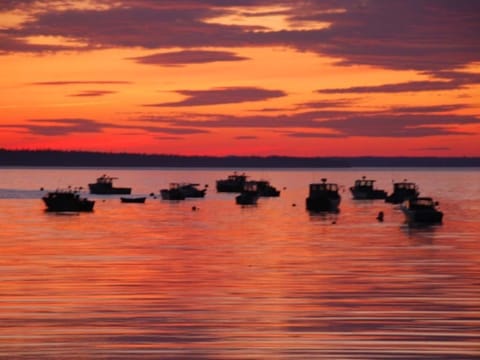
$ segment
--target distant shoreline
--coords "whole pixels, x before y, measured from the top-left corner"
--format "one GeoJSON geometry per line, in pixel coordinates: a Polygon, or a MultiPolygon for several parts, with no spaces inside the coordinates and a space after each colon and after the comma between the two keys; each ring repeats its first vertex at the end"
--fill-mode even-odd
{"type": "Polygon", "coordinates": [[[480,157],[378,157],[374,156],[352,157],[317,157],[261,156],[225,156],[221,157],[207,156],[193,156],[144,154],[132,153],[115,153],[80,151],[32,150],[10,150],[0,149],[0,166],[57,167],[166,167],[179,168],[183,167],[212,168],[342,168],[365,167],[420,167],[424,168],[443,167],[480,167],[480,157]]]}

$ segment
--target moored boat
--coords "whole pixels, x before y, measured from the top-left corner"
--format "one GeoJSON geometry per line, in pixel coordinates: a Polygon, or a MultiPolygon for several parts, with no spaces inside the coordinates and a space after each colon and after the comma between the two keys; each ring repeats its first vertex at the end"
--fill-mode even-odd
{"type": "Polygon", "coordinates": [[[374,184],[375,180],[368,179],[364,176],[361,177],[363,178],[355,180],[354,186],[350,187],[349,189],[353,196],[353,199],[357,200],[378,199],[385,199],[387,195],[386,191],[379,189],[374,189],[374,184]]]}
{"type": "Polygon", "coordinates": [[[259,197],[259,193],[258,191],[257,184],[254,180],[250,182],[245,183],[242,191],[235,199],[237,204],[240,205],[256,205],[259,197]]]}
{"type": "Polygon", "coordinates": [[[247,182],[247,177],[244,173],[240,174],[234,172],[233,174],[228,176],[227,179],[216,180],[216,188],[218,192],[234,192],[239,193],[243,191],[245,183],[247,182]]]}
{"type": "Polygon", "coordinates": [[[256,180],[258,181],[253,181],[257,184],[258,193],[260,197],[276,197],[280,196],[280,191],[270,184],[270,182],[266,180],[256,180]]]}
{"type": "Polygon", "coordinates": [[[418,197],[407,200],[404,204],[401,205],[401,209],[405,215],[407,222],[412,223],[435,224],[441,223],[443,218],[443,212],[439,211],[436,207],[438,206],[438,202],[434,202],[432,198],[428,197],[418,197]]]}
{"type": "Polygon", "coordinates": [[[65,190],[57,190],[52,192],[48,192],[42,199],[47,207],[46,211],[57,212],[89,212],[93,211],[95,201],[84,198],[80,196],[79,191],[70,188],[65,190]]]}
{"type": "Polygon", "coordinates": [[[113,187],[113,180],[118,179],[115,177],[111,177],[104,174],[96,179],[96,182],[88,184],[89,188],[91,194],[107,195],[124,194],[126,195],[131,194],[131,188],[127,187],[113,187]]]}
{"type": "Polygon", "coordinates": [[[199,189],[200,184],[194,183],[179,183],[178,186],[179,190],[183,193],[186,198],[200,198],[205,197],[205,196],[207,189],[207,184],[203,189],[199,189]]]}
{"type": "Polygon", "coordinates": [[[339,188],[337,184],[333,183],[327,183],[327,179],[323,178],[320,183],[313,183],[309,185],[309,195],[306,199],[306,206],[307,210],[315,212],[320,211],[337,212],[341,199],[339,192],[339,188]]]}
{"type": "Polygon", "coordinates": [[[169,188],[163,189],[160,190],[160,194],[162,199],[165,200],[184,200],[185,196],[183,192],[181,191],[179,183],[169,183],[169,188]]]}
{"type": "Polygon", "coordinates": [[[385,198],[385,202],[396,204],[399,204],[407,200],[417,198],[419,195],[418,187],[415,183],[405,180],[401,182],[397,182],[393,184],[393,192],[385,198]]]}

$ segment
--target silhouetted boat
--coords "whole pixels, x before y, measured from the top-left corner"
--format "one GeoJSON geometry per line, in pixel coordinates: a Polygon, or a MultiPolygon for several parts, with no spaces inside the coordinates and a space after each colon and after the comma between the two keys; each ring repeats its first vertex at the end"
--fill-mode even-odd
{"type": "Polygon", "coordinates": [[[374,184],[375,180],[368,179],[364,176],[362,176],[362,179],[355,180],[354,186],[350,187],[350,190],[353,196],[353,199],[357,200],[372,199],[385,199],[387,195],[386,191],[374,188],[374,184]]]}
{"type": "Polygon", "coordinates": [[[117,194],[131,194],[131,188],[123,187],[113,187],[113,180],[117,179],[116,177],[112,177],[105,175],[100,176],[102,177],[97,178],[95,183],[88,184],[89,188],[91,194],[112,195],[117,194]]]}
{"type": "Polygon", "coordinates": [[[260,197],[277,197],[280,195],[280,191],[278,190],[267,181],[265,180],[259,180],[257,181],[253,181],[256,183],[258,191],[260,197]]]}
{"type": "Polygon", "coordinates": [[[186,198],[200,198],[205,197],[205,196],[207,189],[207,184],[202,190],[197,187],[201,184],[191,183],[181,183],[177,185],[181,193],[183,193],[186,198]]]}
{"type": "Polygon", "coordinates": [[[396,204],[399,204],[407,200],[417,198],[419,195],[418,186],[414,183],[405,181],[394,183],[393,186],[393,193],[386,197],[385,202],[396,204]]]}
{"type": "Polygon", "coordinates": [[[185,198],[185,194],[181,191],[180,184],[178,183],[170,183],[169,188],[167,189],[162,189],[160,190],[161,198],[164,200],[184,200],[185,198]]]}
{"type": "Polygon", "coordinates": [[[237,204],[242,205],[253,205],[257,204],[257,203],[259,196],[257,185],[258,184],[254,181],[250,182],[245,183],[242,191],[235,199],[237,204]]]}
{"type": "Polygon", "coordinates": [[[218,192],[242,192],[244,188],[244,184],[245,184],[247,180],[247,176],[243,173],[244,174],[239,174],[235,172],[231,175],[229,175],[227,179],[216,180],[216,188],[218,192]]]}
{"type": "Polygon", "coordinates": [[[432,198],[428,197],[418,197],[407,200],[405,203],[401,205],[401,209],[405,215],[407,222],[412,223],[417,223],[432,224],[441,223],[443,218],[443,213],[435,208],[439,202],[434,202],[432,198]]]}
{"type": "Polygon", "coordinates": [[[121,202],[124,203],[145,203],[146,197],[120,197],[121,202]]]}
{"type": "Polygon", "coordinates": [[[327,179],[322,178],[320,183],[313,183],[309,185],[309,195],[306,199],[306,206],[307,210],[312,211],[328,211],[332,212],[337,211],[341,200],[341,196],[339,194],[339,189],[337,184],[331,183],[327,183],[327,179]]]}
{"type": "Polygon", "coordinates": [[[47,207],[46,211],[61,212],[89,212],[93,211],[95,201],[90,200],[80,197],[79,191],[72,189],[68,189],[66,190],[58,190],[51,192],[47,193],[42,199],[47,207]]]}

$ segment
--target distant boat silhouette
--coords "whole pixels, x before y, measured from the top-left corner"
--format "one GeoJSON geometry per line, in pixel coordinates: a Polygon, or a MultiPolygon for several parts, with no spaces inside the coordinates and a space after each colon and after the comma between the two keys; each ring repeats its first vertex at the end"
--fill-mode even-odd
{"type": "Polygon", "coordinates": [[[186,198],[200,198],[205,197],[205,196],[207,189],[207,184],[202,190],[197,187],[201,184],[193,183],[179,183],[178,186],[179,189],[183,194],[186,198]]]}
{"type": "Polygon", "coordinates": [[[320,183],[313,183],[309,185],[309,195],[306,199],[306,206],[307,210],[315,212],[325,211],[334,212],[338,211],[338,208],[341,200],[341,196],[339,194],[339,188],[337,184],[333,183],[327,183],[327,179],[322,178],[320,183]]]}
{"type": "Polygon", "coordinates": [[[91,194],[112,195],[117,194],[131,194],[131,188],[125,187],[113,187],[113,180],[118,179],[115,177],[111,177],[104,174],[96,179],[96,182],[88,184],[89,188],[91,194]]]}
{"type": "Polygon", "coordinates": [[[51,192],[47,193],[42,199],[47,207],[47,211],[58,212],[89,212],[93,211],[95,201],[90,200],[80,197],[79,191],[72,189],[68,189],[66,190],[58,190],[51,192]]]}
{"type": "Polygon", "coordinates": [[[254,180],[250,182],[245,183],[242,191],[235,199],[237,204],[242,205],[256,205],[259,197],[259,194],[257,184],[254,180]]]}
{"type": "Polygon", "coordinates": [[[244,173],[240,174],[235,172],[231,175],[229,175],[227,179],[216,180],[216,188],[218,192],[234,192],[238,193],[243,191],[244,185],[247,181],[247,177],[244,173]]]}
{"type": "Polygon", "coordinates": [[[357,200],[376,199],[385,199],[387,195],[386,191],[378,189],[374,189],[374,184],[375,180],[366,179],[363,175],[362,178],[355,180],[354,186],[350,187],[349,189],[353,196],[353,199],[357,200]]]}
{"type": "Polygon", "coordinates": [[[120,197],[121,202],[124,203],[145,203],[146,197],[120,197]]]}
{"type": "Polygon", "coordinates": [[[388,195],[385,200],[385,202],[396,204],[399,204],[407,200],[417,198],[419,195],[418,186],[414,183],[405,180],[401,182],[397,182],[393,184],[393,190],[392,194],[388,195]]]}
{"type": "Polygon", "coordinates": [[[401,207],[401,209],[406,216],[407,222],[411,223],[415,223],[432,224],[441,223],[443,218],[443,213],[435,208],[439,204],[433,201],[433,199],[429,197],[418,197],[407,200],[401,207]]]}
{"type": "Polygon", "coordinates": [[[263,180],[257,180],[253,182],[255,182],[257,186],[259,196],[262,197],[276,197],[280,196],[280,191],[270,184],[269,181],[263,180]]]}
{"type": "Polygon", "coordinates": [[[185,194],[181,191],[179,183],[169,183],[169,188],[165,189],[161,189],[160,192],[161,198],[164,200],[184,200],[185,198],[185,194]]]}

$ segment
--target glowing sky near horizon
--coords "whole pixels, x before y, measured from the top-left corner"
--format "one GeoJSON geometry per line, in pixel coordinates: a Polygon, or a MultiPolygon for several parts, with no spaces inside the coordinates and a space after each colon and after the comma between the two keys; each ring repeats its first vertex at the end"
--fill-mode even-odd
{"type": "Polygon", "coordinates": [[[480,2],[467,0],[327,0],[323,1],[223,0],[190,1],[118,0],[84,1],[60,0],[10,0],[0,2],[0,148],[114,151],[200,155],[230,155],[355,156],[367,155],[418,156],[480,156],[480,2]]]}

